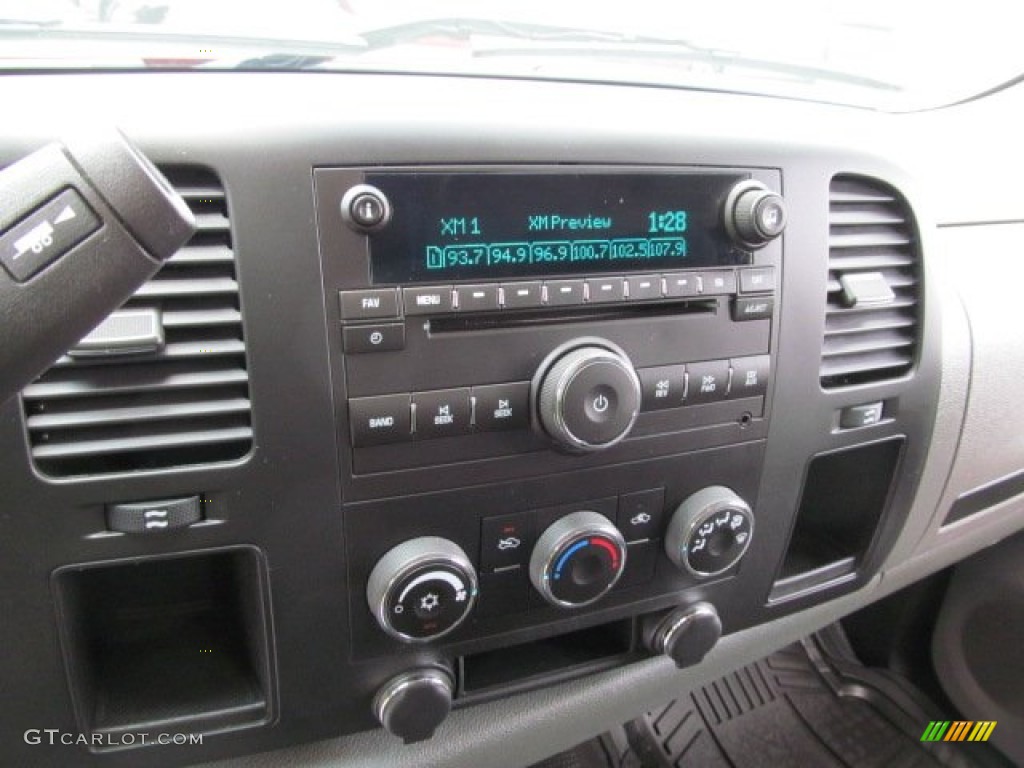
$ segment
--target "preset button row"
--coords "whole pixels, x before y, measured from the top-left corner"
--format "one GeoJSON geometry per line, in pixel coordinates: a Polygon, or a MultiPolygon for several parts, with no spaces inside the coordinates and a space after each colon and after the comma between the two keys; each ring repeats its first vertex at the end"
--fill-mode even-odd
{"type": "Polygon", "coordinates": [[[406,315],[421,315],[457,312],[474,312],[618,302],[733,294],[737,292],[737,273],[731,269],[684,274],[617,276],[472,285],[409,287],[403,289],[403,301],[406,315]]]}
{"type": "Polygon", "coordinates": [[[526,428],[528,423],[529,382],[516,382],[413,393],[354,398],[348,400],[352,443],[355,448],[407,441],[411,439],[427,439],[468,434],[477,431],[495,431],[526,428]]]}

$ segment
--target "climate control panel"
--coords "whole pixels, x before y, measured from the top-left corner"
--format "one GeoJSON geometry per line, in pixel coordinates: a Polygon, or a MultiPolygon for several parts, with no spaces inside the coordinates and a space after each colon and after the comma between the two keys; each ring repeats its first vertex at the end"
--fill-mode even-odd
{"type": "MultiPolygon", "coordinates": [[[[669,562],[680,572],[697,581],[721,575],[736,567],[752,541],[753,515],[750,507],[738,494],[723,486],[710,486],[690,495],[674,510],[666,529],[662,531],[664,489],[652,489],[570,506],[571,511],[557,516],[557,509],[485,519],[478,566],[457,543],[439,536],[422,536],[405,541],[389,550],[377,561],[369,575],[366,588],[367,605],[381,630],[404,643],[437,641],[452,632],[472,615],[479,596],[487,602],[493,579],[480,580],[478,570],[492,576],[527,577],[535,599],[508,606],[507,614],[548,605],[568,612],[597,604],[621,582],[632,553],[647,562],[629,584],[635,587],[653,579],[658,540],[669,562]]],[[[502,580],[498,580],[495,593],[503,593],[502,580]]]]}

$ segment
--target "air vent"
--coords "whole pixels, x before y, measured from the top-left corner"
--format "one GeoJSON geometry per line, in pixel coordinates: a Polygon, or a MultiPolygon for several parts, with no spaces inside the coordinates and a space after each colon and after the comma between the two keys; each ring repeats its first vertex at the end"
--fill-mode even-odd
{"type": "Polygon", "coordinates": [[[918,338],[921,278],[919,245],[911,212],[902,197],[893,189],[875,180],[854,176],[834,176],[830,188],[830,218],[828,280],[825,330],[820,374],[822,387],[830,388],[898,378],[910,370],[914,362],[918,338]]]}
{"type": "Polygon", "coordinates": [[[102,346],[104,333],[117,334],[118,325],[139,331],[138,343],[100,355],[86,342],[61,359],[22,393],[33,461],[43,473],[54,476],[74,476],[146,470],[220,462],[243,457],[252,446],[251,410],[241,313],[225,191],[212,172],[194,168],[168,168],[163,171],[194,212],[199,229],[192,239],[123,305],[119,323],[109,322],[89,336],[102,346]]]}

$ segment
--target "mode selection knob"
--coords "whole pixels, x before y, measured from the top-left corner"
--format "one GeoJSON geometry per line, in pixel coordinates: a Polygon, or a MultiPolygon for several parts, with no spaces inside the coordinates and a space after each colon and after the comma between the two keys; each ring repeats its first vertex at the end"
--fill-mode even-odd
{"type": "Polygon", "coordinates": [[[555,606],[571,608],[587,605],[600,599],[621,577],[626,561],[626,546],[622,534],[606,517],[594,511],[580,511],[569,514],[550,525],[539,538],[531,555],[529,572],[533,585],[548,602],[555,606]]]}
{"type": "Polygon", "coordinates": [[[633,426],[639,413],[641,398],[640,382],[631,362],[623,351],[609,342],[596,339],[577,341],[557,351],[543,363],[534,379],[532,388],[538,420],[546,434],[560,447],[575,452],[591,452],[611,447],[626,437],[633,426]]]}
{"type": "Polygon", "coordinates": [[[749,505],[732,490],[723,486],[710,486],[688,497],[675,511],[668,526],[665,542],[666,554],[676,565],[699,579],[717,575],[731,568],[742,558],[750,544],[753,532],[754,519],[749,505]]]}
{"type": "Polygon", "coordinates": [[[728,233],[738,244],[751,249],[761,248],[769,242],[781,235],[786,225],[786,210],[783,198],[758,182],[750,180],[738,183],[730,192],[725,204],[724,213],[725,226],[728,233]]]}
{"type": "Polygon", "coordinates": [[[463,550],[453,542],[439,537],[422,537],[404,542],[387,552],[377,563],[370,575],[367,587],[367,597],[370,609],[385,632],[405,642],[426,642],[440,637],[452,631],[469,615],[476,600],[478,585],[475,570],[463,550]]]}
{"type": "Polygon", "coordinates": [[[428,667],[402,673],[385,683],[376,694],[373,701],[373,711],[378,720],[387,731],[403,740],[406,744],[428,739],[451,711],[454,687],[451,675],[442,669],[428,667]]]}

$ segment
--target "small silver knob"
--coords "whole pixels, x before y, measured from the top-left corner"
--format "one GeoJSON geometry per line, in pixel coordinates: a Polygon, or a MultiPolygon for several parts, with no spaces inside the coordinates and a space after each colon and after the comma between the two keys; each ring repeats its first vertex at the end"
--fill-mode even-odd
{"type": "Polygon", "coordinates": [[[388,681],[377,693],[372,704],[374,715],[385,729],[408,744],[430,738],[450,712],[454,687],[451,675],[438,668],[425,668],[402,673],[388,681]]]}
{"type": "Polygon", "coordinates": [[[622,575],[626,559],[626,546],[622,534],[605,516],[593,511],[578,511],[561,518],[549,526],[540,537],[532,552],[529,571],[532,583],[547,602],[558,607],[573,608],[591,604],[599,599],[612,588],[622,575]]]}
{"type": "Polygon", "coordinates": [[[749,505],[732,490],[723,486],[711,486],[691,495],[674,512],[668,527],[665,539],[665,551],[670,560],[680,568],[701,579],[717,575],[731,568],[742,558],[750,544],[753,533],[754,519],[749,505]]]}
{"type": "Polygon", "coordinates": [[[478,585],[475,569],[463,550],[455,543],[439,537],[419,537],[405,542],[388,551],[378,562],[370,574],[367,586],[368,605],[382,629],[390,635],[405,642],[425,642],[439,638],[454,630],[469,615],[476,600],[478,585]]]}

